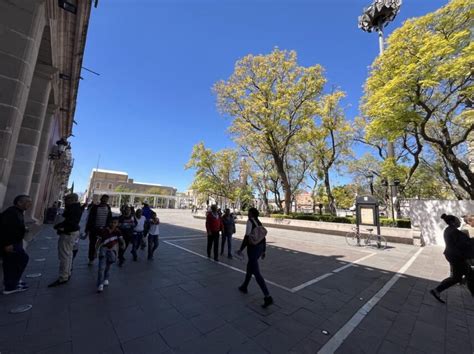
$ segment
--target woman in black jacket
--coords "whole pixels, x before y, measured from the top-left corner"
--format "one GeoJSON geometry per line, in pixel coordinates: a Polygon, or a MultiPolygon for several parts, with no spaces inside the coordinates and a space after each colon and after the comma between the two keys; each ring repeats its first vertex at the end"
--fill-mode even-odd
{"type": "Polygon", "coordinates": [[[444,231],[444,238],[446,246],[444,253],[445,257],[452,267],[452,275],[444,280],[435,288],[430,291],[430,292],[436,299],[442,303],[446,303],[440,296],[441,292],[456,284],[461,282],[464,275],[468,275],[470,270],[467,261],[467,257],[470,247],[470,239],[466,234],[458,229],[461,225],[460,221],[456,216],[443,214],[441,217],[448,225],[444,231]]]}
{"type": "Polygon", "coordinates": [[[248,286],[253,274],[264,295],[264,303],[262,306],[265,308],[274,303],[273,300],[269,292],[264,279],[260,272],[258,260],[260,258],[265,259],[266,244],[266,240],[265,238],[256,245],[252,245],[249,241],[249,236],[253,229],[262,225],[258,218],[259,214],[258,210],[255,208],[250,208],[248,212],[248,218],[246,232],[240,248],[237,253],[241,255],[242,251],[247,247],[248,260],[245,279],[243,284],[237,289],[246,294],[248,286]]]}

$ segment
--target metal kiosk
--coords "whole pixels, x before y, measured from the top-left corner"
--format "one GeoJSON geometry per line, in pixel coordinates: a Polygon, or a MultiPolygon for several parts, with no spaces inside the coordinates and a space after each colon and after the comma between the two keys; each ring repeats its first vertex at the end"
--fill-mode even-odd
{"type": "MultiPolygon", "coordinates": [[[[358,232],[360,235],[360,225],[367,226],[377,226],[377,235],[380,235],[379,204],[377,200],[372,196],[358,196],[356,199],[356,220],[358,232]]],[[[380,236],[377,236],[377,245],[380,249],[380,236]]],[[[371,231],[371,229],[367,229],[371,231]]]]}

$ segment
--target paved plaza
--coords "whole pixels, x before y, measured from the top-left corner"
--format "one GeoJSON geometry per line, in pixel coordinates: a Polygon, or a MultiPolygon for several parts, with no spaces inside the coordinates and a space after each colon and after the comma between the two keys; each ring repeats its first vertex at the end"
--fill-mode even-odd
{"type": "MultiPolygon", "coordinates": [[[[138,263],[132,262],[130,253],[123,268],[113,267],[110,286],[101,294],[96,293],[97,266],[87,266],[87,241],[81,241],[79,254],[75,261],[72,279],[68,284],[57,288],[47,288],[47,284],[56,279],[58,267],[56,248],[56,236],[51,226],[46,226],[29,246],[30,262],[25,274],[42,273],[39,278],[27,278],[31,289],[23,293],[0,297],[0,353],[6,353],[318,353],[474,353],[474,300],[464,287],[456,286],[446,292],[447,305],[439,304],[427,291],[450,272],[439,247],[419,248],[412,246],[393,244],[386,250],[348,247],[342,237],[275,229],[269,229],[267,255],[260,265],[276,304],[266,309],[260,308],[264,298],[253,279],[246,296],[237,290],[244,277],[245,261],[223,257],[219,263],[206,259],[204,221],[192,217],[190,211],[157,210],[162,222],[160,244],[155,262],[147,261],[143,252],[138,263]],[[32,310],[21,314],[10,314],[9,310],[20,304],[33,304],[32,310]]],[[[235,251],[239,245],[244,229],[244,225],[237,225],[237,235],[233,245],[235,251]]]]}

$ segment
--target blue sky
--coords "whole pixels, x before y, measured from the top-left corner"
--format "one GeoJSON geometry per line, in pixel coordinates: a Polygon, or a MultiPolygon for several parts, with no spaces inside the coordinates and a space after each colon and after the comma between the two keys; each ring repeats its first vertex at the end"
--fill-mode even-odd
{"type": "MultiPolygon", "coordinates": [[[[358,114],[358,105],[369,66],[378,53],[377,35],[365,33],[357,28],[357,18],[368,0],[151,0],[102,0],[92,12],[83,66],[100,73],[98,77],[83,70],[75,119],[78,123],[71,138],[75,163],[70,183],[75,182],[76,191],[85,191],[91,170],[95,167],[100,153],[100,168],[125,171],[137,181],[170,185],[184,191],[192,181],[193,171],[184,171],[183,165],[188,161],[193,145],[201,141],[214,150],[233,146],[226,131],[230,121],[217,112],[214,95],[211,89],[214,83],[231,75],[236,60],[248,54],[267,54],[275,47],[297,51],[300,65],[309,66],[319,63],[325,68],[329,86],[338,86],[348,94],[345,101],[347,117],[351,119],[358,114]]],[[[386,29],[387,35],[408,18],[423,15],[444,5],[448,1],[430,0],[405,0],[398,18],[386,29]]]]}

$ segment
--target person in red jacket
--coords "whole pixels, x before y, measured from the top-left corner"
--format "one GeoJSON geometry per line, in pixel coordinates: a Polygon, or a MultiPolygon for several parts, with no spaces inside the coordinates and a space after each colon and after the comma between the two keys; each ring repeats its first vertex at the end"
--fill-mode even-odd
{"type": "Polygon", "coordinates": [[[218,262],[218,257],[219,241],[220,233],[223,229],[223,225],[221,217],[218,213],[216,205],[212,205],[211,210],[207,215],[206,220],[207,242],[207,254],[209,259],[211,256],[211,250],[214,246],[214,260],[218,262]]]}

